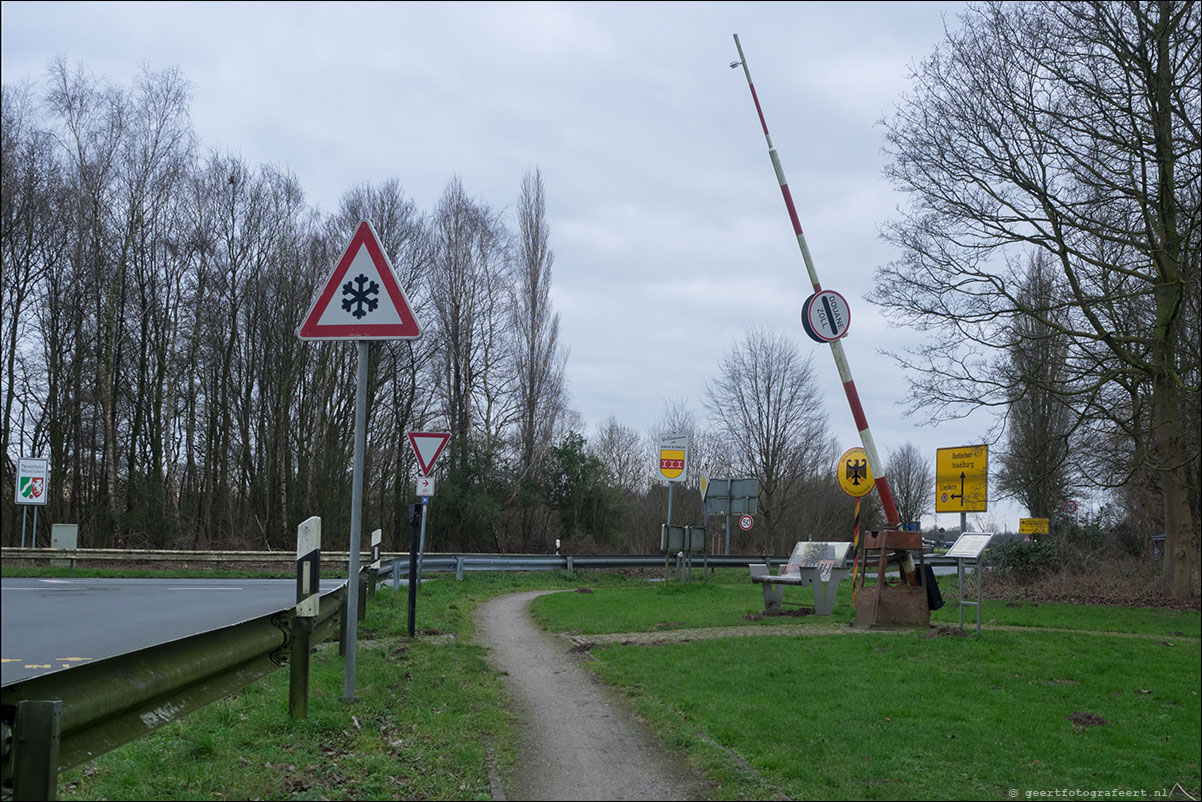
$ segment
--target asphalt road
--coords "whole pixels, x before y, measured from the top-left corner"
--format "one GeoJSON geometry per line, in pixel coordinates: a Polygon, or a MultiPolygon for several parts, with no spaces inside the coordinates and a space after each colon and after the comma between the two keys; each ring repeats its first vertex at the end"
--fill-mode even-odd
{"type": "MultiPolygon", "coordinates": [[[[295,580],[248,579],[232,580],[180,579],[130,579],[8,578],[0,581],[0,683],[4,684],[150,646],[253,618],[287,607],[295,602],[295,580]]],[[[342,580],[322,580],[322,592],[337,587],[342,580]]]]}

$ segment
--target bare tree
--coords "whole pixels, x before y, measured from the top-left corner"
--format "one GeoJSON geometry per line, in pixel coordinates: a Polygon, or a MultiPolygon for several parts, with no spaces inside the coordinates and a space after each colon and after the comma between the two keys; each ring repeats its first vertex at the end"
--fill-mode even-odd
{"type": "Polygon", "coordinates": [[[1068,402],[1068,343],[1060,333],[1065,323],[1062,303],[1051,261],[1044,252],[1037,252],[1030,258],[1024,286],[1017,294],[1025,307],[1039,311],[1039,316],[1017,317],[1011,323],[1012,341],[1005,350],[1003,375],[1009,375],[1010,399],[1007,415],[1007,447],[1000,456],[997,483],[1000,490],[1017,498],[1034,517],[1055,518],[1064,498],[1069,498],[1071,441],[1079,418],[1068,402]],[[1041,318],[1052,321],[1055,325],[1046,325],[1041,318]]]}
{"type": "Polygon", "coordinates": [[[828,420],[821,401],[810,358],[803,359],[795,340],[759,327],[746,332],[743,340],[725,354],[719,365],[719,376],[706,384],[705,404],[717,429],[733,447],[737,467],[759,479],[760,495],[759,520],[764,541],[779,549],[793,545],[778,537],[778,525],[801,503],[806,482],[821,475],[829,486],[829,471],[835,457],[833,441],[827,434],[828,420]]]}
{"type": "Polygon", "coordinates": [[[589,442],[589,451],[600,460],[609,473],[614,484],[624,496],[631,498],[645,491],[647,483],[647,453],[638,431],[620,424],[612,414],[606,421],[598,425],[595,433],[589,442]]]}
{"type": "Polygon", "coordinates": [[[1015,317],[1032,317],[1060,331],[1068,342],[1071,405],[1141,441],[1136,450],[1158,476],[1167,541],[1163,590],[1181,599],[1195,596],[1199,582],[1197,497],[1199,459],[1182,420],[1183,394],[1195,393],[1179,352],[1183,315],[1197,286],[1189,277],[1202,241],[1197,188],[1202,176],[1199,4],[1163,0],[1143,3],[1073,2],[992,2],[970,7],[934,55],[917,69],[913,89],[887,124],[891,179],[911,198],[908,210],[884,232],[904,256],[879,272],[874,299],[917,327],[938,332],[938,342],[899,357],[912,371],[918,402],[955,416],[967,406],[1007,404],[1014,386],[1009,377],[992,370],[991,350],[1009,344],[1015,317]],[[1047,252],[1067,289],[1063,323],[1028,306],[1021,295],[1021,273],[1003,257],[1032,247],[1047,252]],[[1116,393],[1133,393],[1147,404],[1147,428],[1131,427],[1131,410],[1113,405],[1116,393]]]}
{"type": "Polygon", "coordinates": [[[549,247],[549,232],[541,174],[536,170],[523,177],[518,208],[517,261],[511,306],[515,373],[517,458],[515,488],[521,509],[521,542],[526,545],[532,540],[536,500],[526,489],[537,476],[541,464],[551,446],[556,426],[565,405],[564,375],[566,355],[559,343],[559,314],[553,311],[550,299],[551,273],[554,257],[549,247]]]}
{"type": "Polygon", "coordinates": [[[439,358],[437,369],[443,413],[458,447],[471,441],[474,432],[493,429],[492,411],[487,408],[494,395],[492,390],[509,372],[501,362],[506,352],[497,341],[504,327],[498,298],[507,297],[505,237],[499,217],[493,210],[470,199],[457,177],[449,183],[433,219],[433,258],[429,281],[434,314],[432,333],[438,340],[439,358]]]}
{"type": "Polygon", "coordinates": [[[902,522],[918,522],[933,506],[935,484],[934,477],[929,457],[924,457],[917,445],[908,442],[894,450],[890,451],[885,463],[885,472],[889,479],[897,510],[902,522]]]}

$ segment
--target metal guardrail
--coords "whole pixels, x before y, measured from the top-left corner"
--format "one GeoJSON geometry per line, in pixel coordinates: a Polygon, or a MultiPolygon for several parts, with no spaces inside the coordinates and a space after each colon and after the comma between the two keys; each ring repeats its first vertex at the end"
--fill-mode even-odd
{"type": "MultiPolygon", "coordinates": [[[[5,561],[16,560],[45,560],[68,561],[73,568],[75,562],[95,562],[110,561],[135,562],[254,563],[285,563],[292,565],[296,560],[295,551],[211,551],[142,549],[138,550],[122,549],[98,549],[84,548],[72,549],[7,547],[0,550],[0,559],[5,561]]],[[[321,555],[322,565],[346,565],[349,561],[349,552],[323,551],[321,555]]],[[[362,560],[370,557],[370,553],[365,551],[361,555],[362,560]]],[[[397,557],[397,552],[386,556],[397,557]]]]}
{"type": "MultiPolygon", "coordinates": [[[[290,656],[290,635],[294,608],[290,607],[239,623],[135,651],[11,683],[0,688],[3,750],[0,775],[4,791],[19,799],[53,798],[58,773],[96,757],[243,688],[286,664],[290,656]]],[[[345,585],[322,595],[310,642],[319,644],[338,629],[347,589],[345,585]]]]}
{"type": "MultiPolygon", "coordinates": [[[[647,568],[662,568],[665,560],[663,555],[500,555],[478,554],[425,554],[421,570],[422,575],[454,572],[459,580],[464,572],[483,571],[523,571],[562,570],[570,573],[578,569],[647,568]]],[[[709,555],[706,561],[710,568],[746,568],[751,564],[766,564],[770,567],[778,567],[787,563],[790,556],[734,555],[709,555]]],[[[391,575],[395,570],[399,577],[409,577],[409,564],[407,556],[395,558],[381,566],[381,576],[391,575]]],[[[927,554],[925,558],[926,563],[933,566],[954,567],[957,563],[955,558],[927,554]]],[[[669,559],[674,571],[677,557],[671,554],[669,559]]],[[[701,555],[694,555],[696,561],[701,555]]]]}
{"type": "MultiPolygon", "coordinates": [[[[521,571],[593,569],[655,567],[664,565],[664,555],[575,555],[531,554],[429,553],[423,555],[422,574],[471,571],[521,571]]],[[[0,550],[1,560],[57,560],[70,562],[115,561],[245,563],[276,562],[294,564],[296,559],[294,552],[276,551],[181,551],[159,550],[4,548],[0,550]]],[[[788,556],[738,555],[702,555],[694,553],[693,560],[705,559],[709,567],[733,567],[744,568],[753,563],[779,566],[788,562],[788,556]]],[[[401,576],[408,576],[408,552],[386,552],[381,557],[390,565],[400,565],[401,576]]],[[[349,561],[349,552],[322,551],[322,565],[346,565],[349,561]]],[[[926,562],[936,566],[955,566],[955,559],[927,553],[926,562]]],[[[370,560],[370,552],[360,554],[364,565],[370,560]]],[[[675,561],[675,555],[669,555],[669,561],[675,561]]]]}

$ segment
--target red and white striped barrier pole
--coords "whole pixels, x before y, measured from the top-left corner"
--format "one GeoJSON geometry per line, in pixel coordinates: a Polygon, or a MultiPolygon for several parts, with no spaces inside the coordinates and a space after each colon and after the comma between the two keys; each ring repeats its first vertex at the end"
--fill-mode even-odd
{"type": "MultiPolygon", "coordinates": [[[[830,345],[836,364],[869,465],[875,479],[875,484],[890,526],[898,526],[900,521],[890,487],[871,434],[840,339],[832,339],[830,345]]],[[[732,68],[742,65],[769,150],[769,154],[814,292],[819,293],[822,289],[776,149],[773,144],[739,39],[736,33],[734,39],[739,55],[739,61],[731,64],[732,68]]],[[[908,555],[902,569],[913,576],[913,561],[908,555]]]]}

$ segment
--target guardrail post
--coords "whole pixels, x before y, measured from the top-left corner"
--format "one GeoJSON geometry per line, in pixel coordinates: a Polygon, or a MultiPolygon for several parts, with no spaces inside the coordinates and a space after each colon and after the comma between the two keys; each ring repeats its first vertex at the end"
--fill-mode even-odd
{"type": "Polygon", "coordinates": [[[463,556],[457,556],[456,561],[456,581],[463,581],[464,560],[463,556]]]}
{"type": "Polygon", "coordinates": [[[13,728],[12,760],[13,770],[13,798],[17,800],[55,800],[57,794],[60,736],[61,700],[24,700],[17,703],[13,728]]]}
{"type": "Polygon", "coordinates": [[[291,622],[289,702],[289,715],[293,718],[307,718],[309,687],[311,641],[314,619],[306,616],[292,615],[291,622]]]}
{"type": "Polygon", "coordinates": [[[574,570],[573,555],[568,555],[566,559],[567,570],[568,574],[573,574],[574,570]]]}

